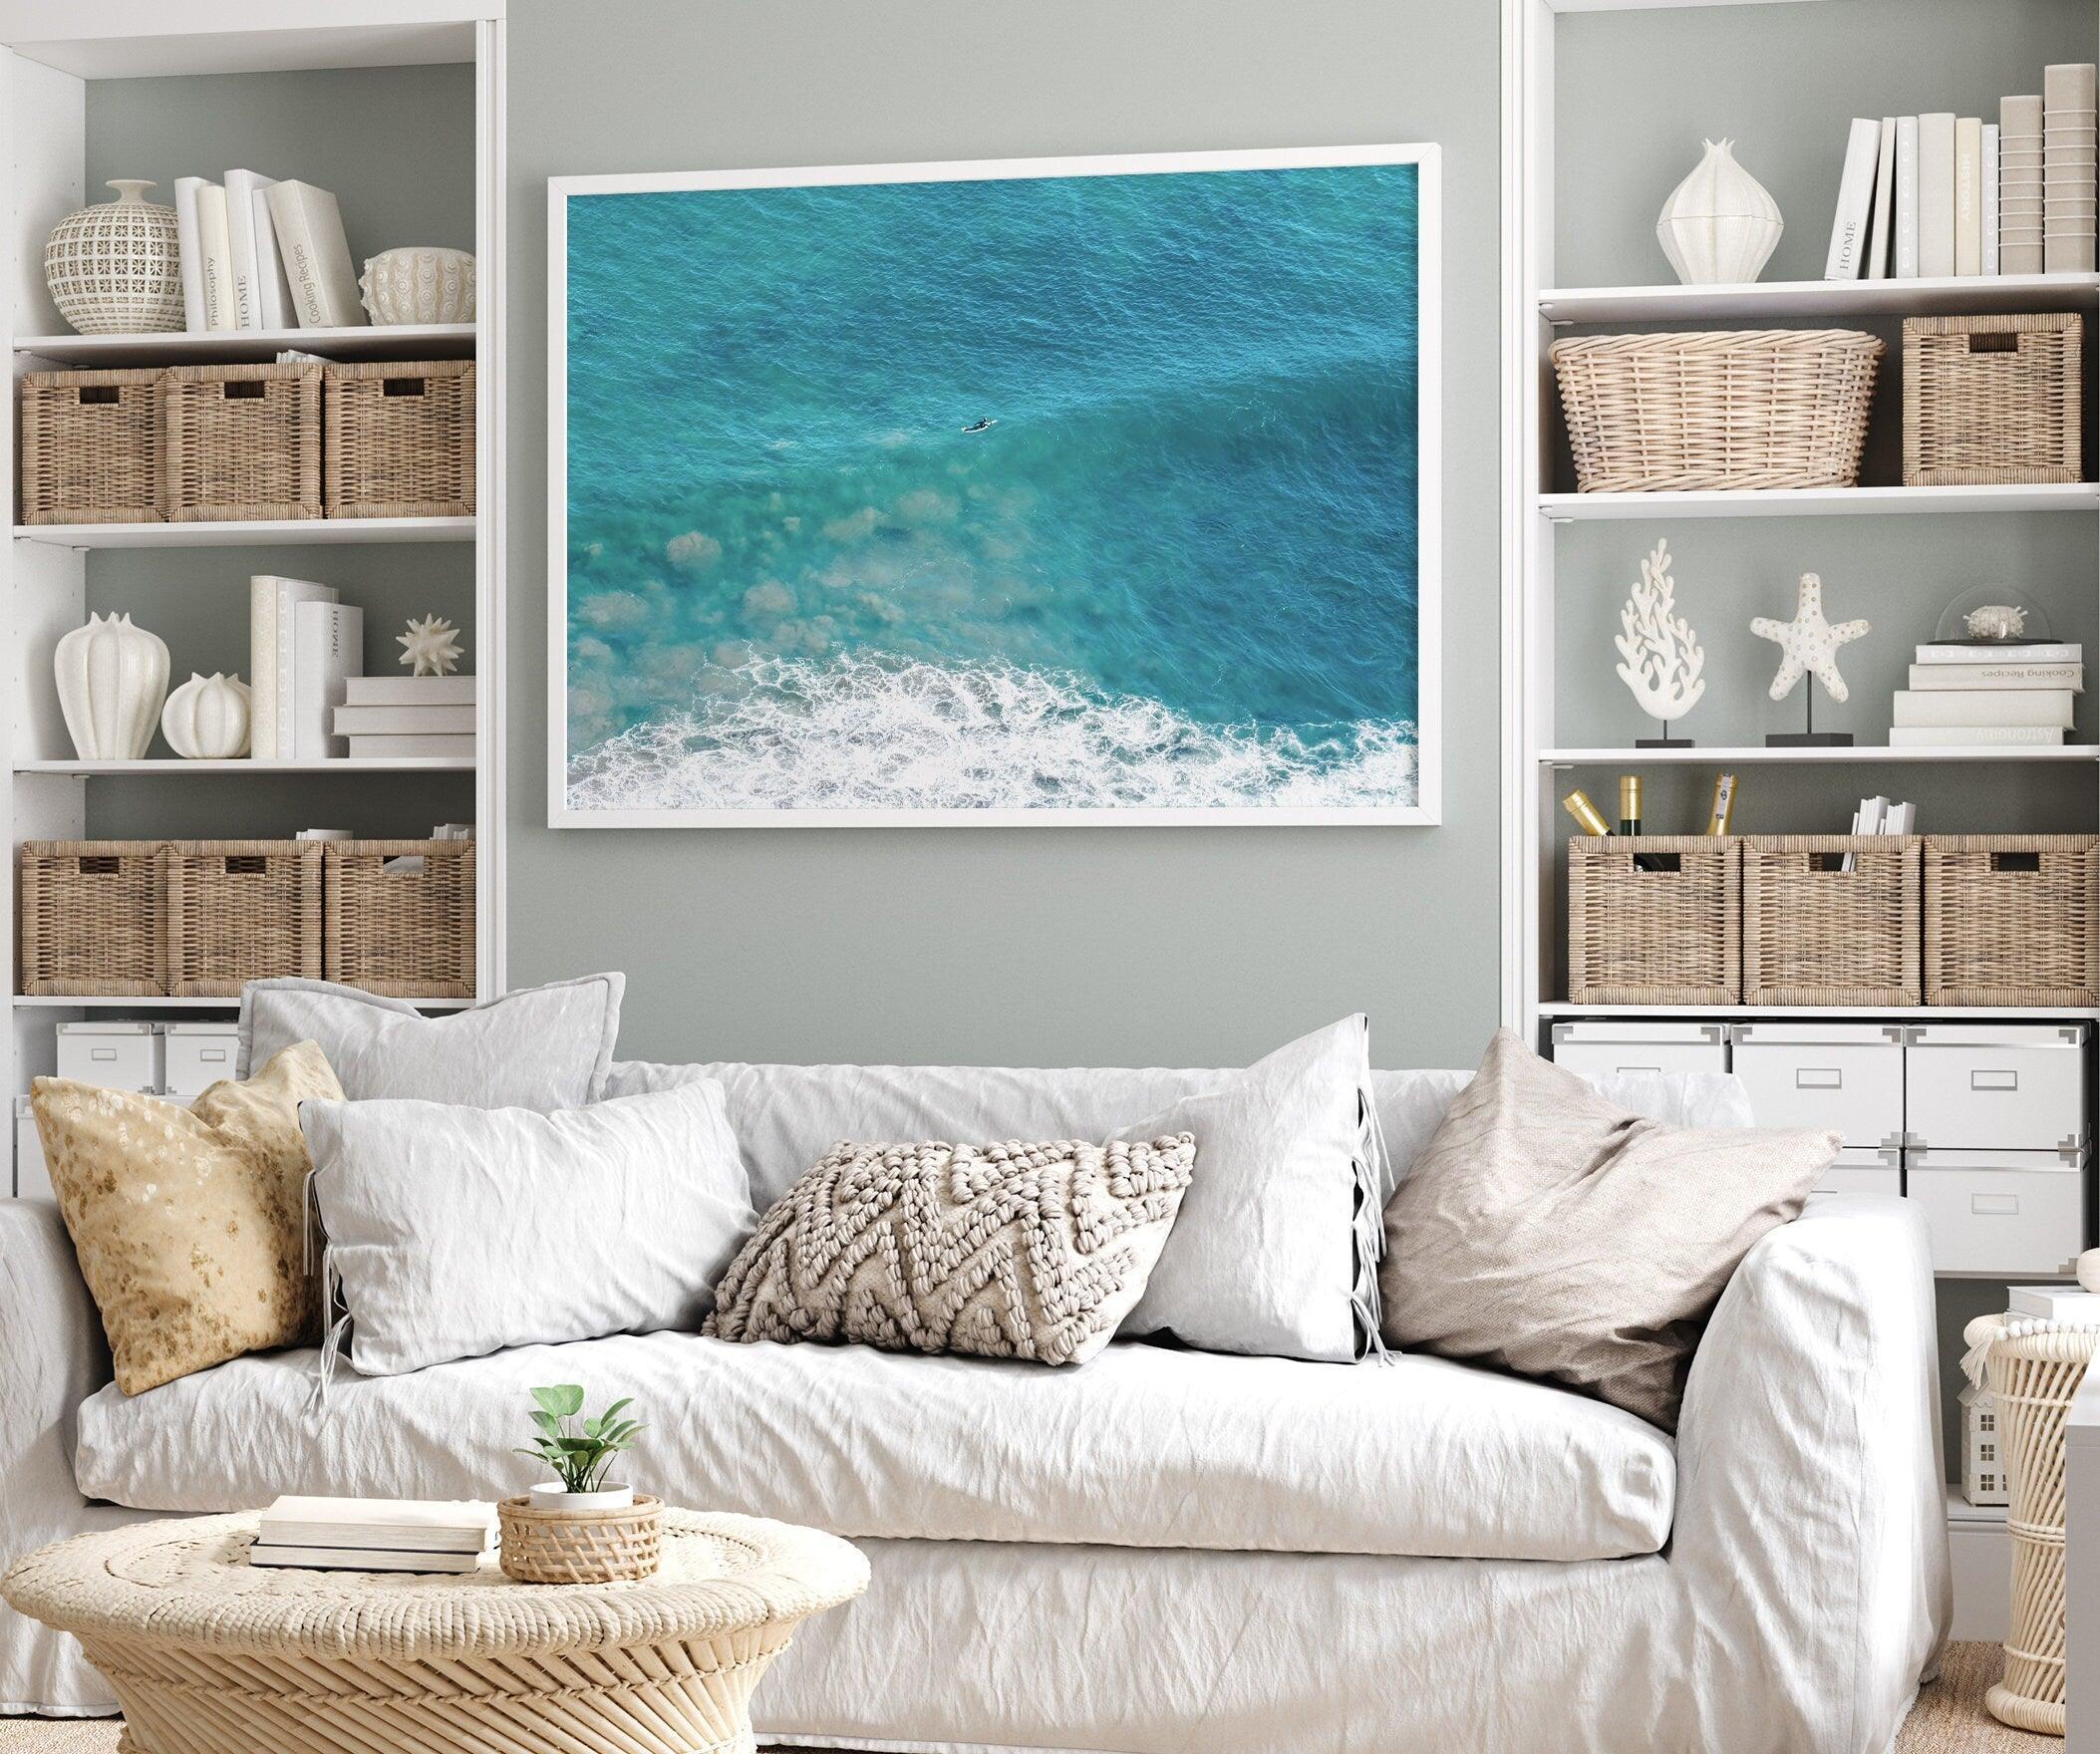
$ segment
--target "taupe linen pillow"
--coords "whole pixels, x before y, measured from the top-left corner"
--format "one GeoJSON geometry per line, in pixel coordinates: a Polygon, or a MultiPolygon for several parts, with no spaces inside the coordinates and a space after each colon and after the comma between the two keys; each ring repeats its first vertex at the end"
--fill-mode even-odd
{"type": "Polygon", "coordinates": [[[1513,1031],[1503,1030],[1385,1208],[1381,1334],[1388,1345],[1483,1362],[1579,1388],[1672,1430],[1698,1332],[1741,1259],[1764,1232],[1793,1218],[1842,1143],[1837,1133],[1767,1129],[1684,1129],[1646,1119],[1606,1101],[1587,1081],[1531,1053],[1513,1031]]]}
{"type": "Polygon", "coordinates": [[[770,1209],[720,1283],[704,1331],[732,1341],[856,1341],[887,1349],[970,1354],[1055,1363],[1082,1362],[1104,1348],[1142,1294],[1190,1183],[1197,1145],[1187,1132],[1146,1143],[837,1144],[770,1209]]]}

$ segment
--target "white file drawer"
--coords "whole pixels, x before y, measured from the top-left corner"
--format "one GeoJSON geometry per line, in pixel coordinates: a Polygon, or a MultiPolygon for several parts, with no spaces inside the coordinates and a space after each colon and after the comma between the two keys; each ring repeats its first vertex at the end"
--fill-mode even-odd
{"type": "Polygon", "coordinates": [[[2085,1144],[2084,1045],[2089,1029],[2083,1025],[1923,1026],[1910,1029],[1907,1054],[1906,1125],[1912,1143],[1933,1150],[1975,1150],[2079,1153],[2085,1144]]]}
{"type": "MultiPolygon", "coordinates": [[[[1870,1150],[1849,1148],[1843,1150],[1812,1191],[1818,1193],[1857,1193],[1900,1196],[1904,1193],[1901,1153],[1893,1148],[1870,1150]]],[[[1766,1124],[1760,1112],[1759,1124],[1766,1124]]]]}
{"type": "Polygon", "coordinates": [[[161,1038],[157,1026],[151,1023],[107,1021],[59,1023],[56,1031],[57,1076],[111,1088],[150,1092],[162,1088],[161,1038]]]}
{"type": "Polygon", "coordinates": [[[1904,1129],[1905,1048],[1900,1027],[1861,1023],[1757,1023],[1731,1025],[1732,1068],[1746,1088],[1757,1124],[1762,1127],[1831,1129],[1841,1133],[1848,1149],[1869,1152],[1900,1146],[1904,1129]]]}
{"type": "Polygon", "coordinates": [[[212,1084],[233,1076],[238,1046],[237,1026],[230,1023],[169,1023],[164,1028],[164,1089],[168,1094],[185,1098],[196,1096],[212,1084]]]}
{"type": "Polygon", "coordinates": [[[12,1191],[18,1197],[53,1198],[53,1191],[46,1168],[40,1138],[28,1097],[16,1097],[15,1102],[15,1131],[12,1191]]]}
{"type": "Polygon", "coordinates": [[[1725,1031],[1720,1025],[1683,1023],[1570,1023],[1552,1025],[1553,1060],[1584,1077],[1597,1078],[1638,1071],[1680,1073],[1728,1071],[1725,1031]]]}
{"type": "Polygon", "coordinates": [[[1935,1271],[2011,1278],[2065,1273],[2084,1245],[2085,1175],[2083,1165],[2040,1153],[1946,1152],[1937,1149],[1907,1153],[1906,1176],[1909,1195],[1923,1207],[1931,1232],[1935,1271]]]}

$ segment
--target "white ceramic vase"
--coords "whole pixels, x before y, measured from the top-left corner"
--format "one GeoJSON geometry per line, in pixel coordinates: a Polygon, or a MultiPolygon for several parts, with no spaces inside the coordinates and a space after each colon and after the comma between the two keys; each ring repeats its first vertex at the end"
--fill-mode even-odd
{"type": "Polygon", "coordinates": [[[193,673],[188,681],[169,694],[160,720],[162,734],[178,756],[190,759],[228,759],[245,755],[249,747],[251,712],[250,689],[237,678],[214,673],[209,679],[193,673]]]}
{"type": "Polygon", "coordinates": [[[51,233],[44,253],[47,284],[61,315],[81,334],[129,334],[181,330],[184,324],[175,210],[146,201],[145,192],[155,185],[145,179],[117,179],[107,185],[118,192],[117,199],[87,207],[64,218],[51,233]]]}
{"type": "Polygon", "coordinates": [[[1704,157],[1676,188],[1661,209],[1655,230],[1663,252],[1683,285],[1740,284],[1754,282],[1780,241],[1784,225],[1778,206],[1764,186],[1735,160],[1730,140],[1704,143],[1704,157]]]}
{"type": "Polygon", "coordinates": [[[536,1509],[562,1511],[594,1511],[630,1508],[634,1501],[633,1488],[624,1486],[583,1493],[568,1492],[559,1482],[545,1482],[530,1486],[528,1495],[531,1506],[536,1509]]]}
{"type": "Polygon", "coordinates": [[[64,721],[81,760],[139,759],[146,755],[159,718],[169,674],[168,649],[158,637],[134,625],[129,614],[91,617],[88,624],[61,637],[54,655],[55,678],[64,721]]]}
{"type": "Polygon", "coordinates": [[[366,261],[359,283],[363,304],[376,325],[451,323],[471,322],[475,314],[475,259],[468,251],[436,247],[402,247],[388,250],[366,261]]]}

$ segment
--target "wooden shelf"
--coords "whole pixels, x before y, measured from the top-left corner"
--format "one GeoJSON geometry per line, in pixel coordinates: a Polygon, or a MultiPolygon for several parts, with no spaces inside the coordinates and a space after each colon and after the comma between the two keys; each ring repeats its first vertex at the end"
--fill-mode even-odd
{"type": "Polygon", "coordinates": [[[217,546],[368,544],[422,542],[472,542],[477,524],[473,517],[429,517],[425,518],[364,518],[198,522],[14,525],[15,538],[73,549],[125,549],[217,546]]]}
{"type": "Polygon", "coordinates": [[[2100,485],[2081,483],[2001,486],[1886,487],[1665,492],[1549,493],[1538,496],[1537,511],[1555,522],[1618,520],[1983,512],[2090,512],[2100,508],[2100,485]]]}
{"type": "Polygon", "coordinates": [[[410,360],[473,358],[475,350],[475,324],[393,325],[205,333],[173,332],[134,335],[57,335],[17,338],[14,353],[65,367],[114,368],[232,362],[270,362],[281,350],[296,349],[340,360],[410,360]]]}
{"type": "Polygon", "coordinates": [[[359,773],[444,772],[472,772],[476,765],[474,757],[432,756],[383,759],[330,758],[326,759],[198,759],[158,758],[93,761],[53,759],[17,761],[15,773],[82,777],[166,775],[183,776],[286,773],[344,775],[359,773]]]}
{"type": "Polygon", "coordinates": [[[2036,1007],[1738,1006],[1586,1005],[1569,1002],[1542,1002],[1538,1013],[1546,1019],[1662,1019],[1783,1022],[1791,1020],[1857,1020],[1953,1023],[2008,1021],[2027,1022],[2083,1022],[2100,1020],[2100,1009],[2036,1007]]]}
{"type": "Polygon", "coordinates": [[[1909,763],[2100,763],[2100,745],[1975,746],[1892,747],[1875,743],[1840,747],[1696,746],[1691,748],[1646,749],[1627,747],[1569,747],[1540,749],[1538,759],[1542,765],[1561,767],[1600,765],[1697,765],[1909,763]]]}
{"type": "Polygon", "coordinates": [[[1679,321],[1808,318],[1847,318],[1990,312],[2037,312],[2100,306],[2100,275],[2056,274],[1953,278],[1767,282],[1733,285],[1660,285],[1552,289],[1539,294],[1539,314],[1556,324],[1659,323],[1679,321]]]}
{"type": "MultiPolygon", "coordinates": [[[[240,1003],[239,997],[100,996],[29,996],[15,995],[11,1003],[18,1008],[103,1010],[161,1009],[238,1011],[240,1003]]],[[[425,1010],[462,1010],[473,1004],[470,1000],[447,999],[419,999],[406,1002],[425,1010]]]]}

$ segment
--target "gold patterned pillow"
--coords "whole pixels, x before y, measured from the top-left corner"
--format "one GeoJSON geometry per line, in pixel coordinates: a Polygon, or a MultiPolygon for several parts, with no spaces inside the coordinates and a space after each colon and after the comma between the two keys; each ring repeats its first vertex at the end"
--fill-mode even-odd
{"type": "Polygon", "coordinates": [[[765,1216],[723,1279],[706,1331],[734,1341],[858,1341],[882,1348],[1028,1359],[1052,1364],[1083,1361],[1104,1348],[1145,1288],[1191,1179],[1197,1150],[1191,1133],[1143,1143],[839,1144],[800,1179],[765,1216]]]}
{"type": "Polygon", "coordinates": [[[32,1103],[53,1187],[113,1353],[116,1381],[124,1394],[138,1393],[244,1353],[314,1340],[319,1328],[318,1276],[305,1272],[304,1181],[310,1162],[298,1123],[298,1105],[304,1098],[342,1099],[342,1091],[320,1049],[311,1040],[283,1049],[245,1082],[221,1081],[185,1107],[176,1102],[55,1077],[33,1080],[32,1103]]]}

